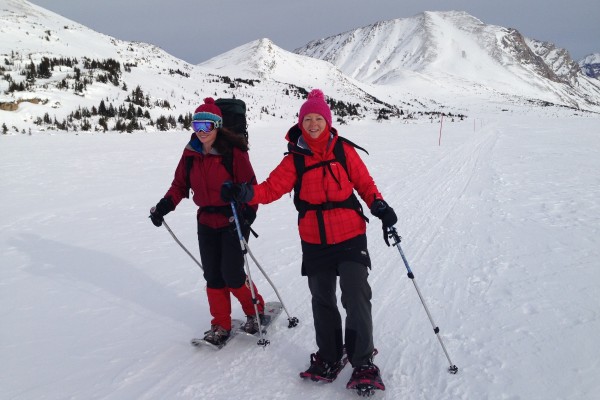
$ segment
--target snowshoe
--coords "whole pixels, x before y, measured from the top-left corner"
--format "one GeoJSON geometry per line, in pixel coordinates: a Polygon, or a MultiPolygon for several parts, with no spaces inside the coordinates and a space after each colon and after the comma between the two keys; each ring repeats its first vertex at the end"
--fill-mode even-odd
{"type": "Polygon", "coordinates": [[[371,362],[368,363],[355,368],[349,381],[346,386],[346,389],[355,390],[359,396],[368,397],[374,394],[376,390],[386,390],[382,380],[379,368],[371,362]]]}
{"type": "Polygon", "coordinates": [[[218,325],[212,325],[210,330],[206,331],[203,340],[204,340],[212,344],[217,346],[221,344],[227,340],[230,335],[230,330],[227,330],[222,327],[218,325]]]}
{"type": "Polygon", "coordinates": [[[256,317],[256,315],[248,315],[246,323],[242,325],[240,329],[249,334],[254,335],[258,333],[259,329],[258,319],[260,319],[260,323],[261,327],[264,327],[267,321],[270,321],[271,317],[264,314],[259,314],[259,318],[256,317]]]}
{"type": "MultiPolygon", "coordinates": [[[[283,309],[282,303],[277,302],[267,302],[264,306],[264,314],[259,314],[260,321],[262,330],[262,334],[266,334],[268,329],[281,313],[283,309]]],[[[258,330],[258,322],[255,315],[249,315],[246,322],[241,324],[236,332],[241,333],[259,338],[261,333],[258,330]]]]}
{"type": "Polygon", "coordinates": [[[197,347],[201,346],[205,346],[213,348],[215,350],[219,350],[223,348],[235,335],[237,331],[237,327],[241,326],[243,322],[239,320],[232,320],[232,329],[228,331],[221,327],[217,325],[212,325],[210,330],[206,331],[204,338],[195,338],[191,339],[191,344],[197,347]]]}
{"type": "Polygon", "coordinates": [[[345,366],[348,361],[346,354],[344,353],[342,359],[333,363],[328,363],[322,360],[317,352],[311,354],[310,366],[307,370],[299,374],[302,379],[309,379],[316,382],[323,382],[330,383],[334,381],[345,366]]]}

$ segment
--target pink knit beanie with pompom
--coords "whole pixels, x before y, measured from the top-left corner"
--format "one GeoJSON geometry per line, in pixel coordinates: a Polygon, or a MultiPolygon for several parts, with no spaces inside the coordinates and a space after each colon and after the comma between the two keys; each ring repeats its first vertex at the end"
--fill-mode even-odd
{"type": "Polygon", "coordinates": [[[306,115],[311,113],[315,113],[319,114],[324,117],[329,127],[333,126],[332,125],[332,116],[331,111],[325,100],[325,97],[323,93],[320,89],[313,89],[308,95],[307,100],[303,104],[300,109],[299,114],[298,125],[301,126],[303,120],[306,115]]]}

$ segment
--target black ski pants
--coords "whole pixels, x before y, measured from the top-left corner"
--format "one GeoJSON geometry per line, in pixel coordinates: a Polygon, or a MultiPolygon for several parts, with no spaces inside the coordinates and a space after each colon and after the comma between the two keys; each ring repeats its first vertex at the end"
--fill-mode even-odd
{"type": "MultiPolygon", "coordinates": [[[[201,260],[204,271],[204,277],[207,283],[207,287],[213,289],[220,289],[224,287],[235,288],[241,287],[246,282],[246,274],[244,268],[244,260],[236,230],[230,227],[218,229],[214,229],[202,224],[198,224],[198,239],[199,243],[201,260]]],[[[247,233],[246,240],[248,240],[247,233]]]]}
{"type": "Polygon", "coordinates": [[[325,362],[334,362],[342,358],[344,342],[349,360],[354,367],[367,363],[372,359],[373,346],[373,330],[371,310],[371,288],[368,282],[368,267],[358,262],[345,261],[339,263],[337,268],[322,268],[308,275],[308,283],[312,298],[312,307],[318,353],[325,362]],[[342,320],[338,309],[336,293],[337,280],[339,274],[341,293],[341,302],[346,312],[345,331],[342,330],[342,320]]]}

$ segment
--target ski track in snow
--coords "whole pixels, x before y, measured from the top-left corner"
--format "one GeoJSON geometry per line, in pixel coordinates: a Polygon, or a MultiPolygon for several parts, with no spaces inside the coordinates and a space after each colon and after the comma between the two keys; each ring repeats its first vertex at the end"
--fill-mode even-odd
{"type": "MultiPolygon", "coordinates": [[[[380,222],[374,219],[367,229],[372,262],[373,312],[377,358],[388,390],[377,394],[377,399],[589,399],[599,390],[600,350],[594,344],[593,333],[599,326],[600,302],[595,290],[600,277],[597,266],[600,186],[597,130],[598,118],[555,119],[532,116],[518,116],[488,121],[476,130],[471,122],[444,122],[443,136],[438,147],[438,124],[360,124],[340,128],[341,134],[370,150],[364,159],[383,195],[398,213],[401,244],[453,362],[460,368],[457,376],[446,373],[447,362],[396,248],[387,248],[383,242],[380,222]]],[[[201,272],[163,228],[155,229],[147,219],[148,210],[166,192],[188,133],[183,134],[87,135],[68,134],[0,137],[0,189],[1,229],[0,312],[4,318],[0,339],[0,399],[161,399],[335,399],[356,398],[344,388],[352,369],[348,366],[333,384],[317,384],[297,378],[315,348],[307,280],[300,275],[300,248],[292,199],[288,195],[270,205],[261,206],[255,228],[260,236],[249,241],[250,248],[278,289],[290,314],[300,319],[300,326],[288,330],[285,311],[271,329],[269,346],[262,350],[251,337],[237,337],[220,352],[190,346],[189,340],[208,329],[209,317],[201,272]]],[[[253,127],[251,155],[259,180],[263,180],[285,152],[285,123],[253,127]]],[[[192,253],[197,255],[193,204],[188,199],[166,218],[170,226],[192,253]]],[[[275,294],[252,262],[252,276],[266,300],[275,300],[275,294]]],[[[234,302],[233,317],[242,317],[241,308],[234,302]]]]}

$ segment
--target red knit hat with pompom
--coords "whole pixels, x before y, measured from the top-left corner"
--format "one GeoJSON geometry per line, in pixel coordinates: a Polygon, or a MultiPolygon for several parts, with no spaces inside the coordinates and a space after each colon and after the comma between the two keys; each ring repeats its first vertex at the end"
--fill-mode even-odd
{"type": "Polygon", "coordinates": [[[210,97],[204,99],[204,104],[197,107],[195,111],[193,116],[193,120],[205,120],[214,121],[220,126],[222,126],[222,113],[219,107],[215,104],[215,100],[210,97]]]}
{"type": "Polygon", "coordinates": [[[306,115],[311,113],[315,113],[319,114],[324,117],[329,127],[333,126],[332,125],[332,116],[331,111],[325,100],[325,97],[323,93],[320,89],[313,89],[308,95],[307,100],[303,104],[300,109],[299,114],[298,125],[301,126],[303,120],[306,115]]]}

